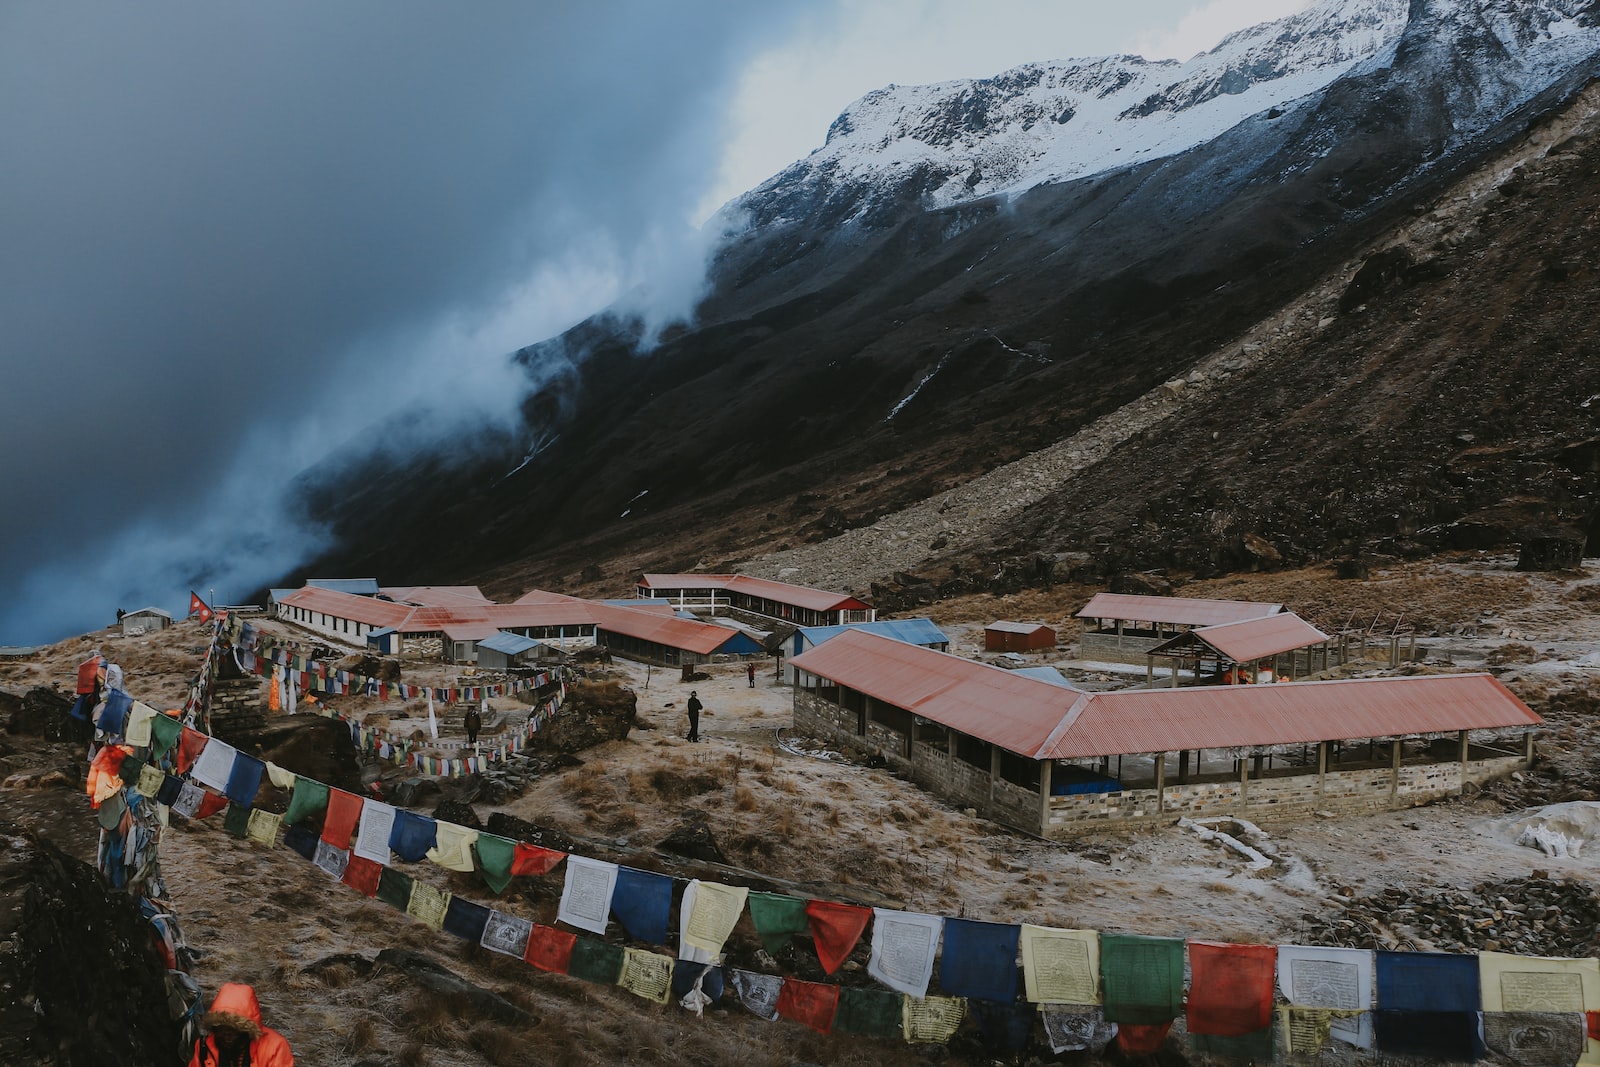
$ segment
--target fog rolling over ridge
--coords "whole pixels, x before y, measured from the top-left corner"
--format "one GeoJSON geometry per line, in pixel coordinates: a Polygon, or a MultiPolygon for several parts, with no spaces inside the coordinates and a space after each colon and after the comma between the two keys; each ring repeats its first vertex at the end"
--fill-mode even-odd
{"type": "Polygon", "coordinates": [[[116,607],[182,609],[189,586],[235,599],[304,560],[322,541],[290,503],[298,473],[342,448],[405,450],[507,428],[530,381],[506,356],[625,295],[653,325],[685,313],[698,293],[705,254],[691,216],[711,177],[726,100],[743,58],[782,31],[792,5],[616,3],[568,7],[485,3],[464,10],[417,3],[226,5],[8,4],[0,13],[0,310],[5,416],[0,422],[7,518],[0,528],[0,643],[36,643],[111,622],[116,607]]]}

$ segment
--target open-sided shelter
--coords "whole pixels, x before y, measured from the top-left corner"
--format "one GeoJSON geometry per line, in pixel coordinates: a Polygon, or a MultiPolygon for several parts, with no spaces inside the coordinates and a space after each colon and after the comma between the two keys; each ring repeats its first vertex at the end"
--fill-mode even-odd
{"type": "Polygon", "coordinates": [[[1164,659],[1171,663],[1170,684],[1177,687],[1183,668],[1193,664],[1191,677],[1198,682],[1231,684],[1288,680],[1319,669],[1326,670],[1335,654],[1331,637],[1290,611],[1272,615],[1190,630],[1156,646],[1147,653],[1147,684],[1154,684],[1155,662],[1164,659]]]}
{"type": "Polygon", "coordinates": [[[953,802],[1020,830],[1051,837],[1113,827],[1148,825],[1182,816],[1237,814],[1257,821],[1321,811],[1365,811],[1418,805],[1525,767],[1532,759],[1533,729],[1543,721],[1491,675],[1473,674],[1081,693],[973,661],[860,632],[847,632],[793,660],[800,679],[794,691],[794,728],[817,739],[882,755],[887,765],[953,802]]]}
{"type": "Polygon", "coordinates": [[[1283,604],[1134,594],[1098,593],[1075,616],[1083,621],[1079,645],[1081,659],[1146,664],[1145,654],[1156,646],[1188,630],[1257,618],[1282,612],[1283,604]]]}
{"type": "Polygon", "coordinates": [[[875,608],[859,599],[850,595],[737,574],[690,574],[644,574],[637,583],[638,597],[670,600],[679,609],[714,615],[720,610],[736,609],[798,626],[823,626],[875,620],[875,608]]]}

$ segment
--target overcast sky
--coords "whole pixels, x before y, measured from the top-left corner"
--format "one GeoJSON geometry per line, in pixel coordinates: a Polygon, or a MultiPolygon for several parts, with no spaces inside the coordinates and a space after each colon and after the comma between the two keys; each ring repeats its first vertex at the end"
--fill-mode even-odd
{"type": "Polygon", "coordinates": [[[0,643],[34,643],[110,623],[116,607],[183,609],[191,585],[226,602],[291,568],[319,545],[320,533],[296,522],[282,492],[294,475],[323,456],[380,440],[401,445],[510,420],[521,385],[506,364],[506,353],[554,333],[625,294],[657,318],[682,313],[696,296],[705,251],[694,229],[716,206],[820,145],[831,120],[853,99],[879,86],[991,75],[1020,62],[1122,52],[1186,58],[1236,29],[1304,7],[1298,0],[1143,0],[1139,3],[780,0],[423,3],[419,0],[108,2],[0,1],[0,404],[0,643]]]}

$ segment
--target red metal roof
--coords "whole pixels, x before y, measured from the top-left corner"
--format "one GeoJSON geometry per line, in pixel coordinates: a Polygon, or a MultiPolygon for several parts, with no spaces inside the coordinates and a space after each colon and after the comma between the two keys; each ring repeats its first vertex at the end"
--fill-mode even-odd
{"type": "Polygon", "coordinates": [[[600,629],[645,641],[704,655],[710,655],[727,642],[739,636],[739,632],[723,627],[680,619],[663,613],[594,603],[589,605],[600,629]]]}
{"type": "Polygon", "coordinates": [[[1033,758],[1077,758],[1215,748],[1244,748],[1538,725],[1542,720],[1492,676],[1481,674],[1159,689],[1082,694],[984,664],[860,631],[848,631],[791,659],[792,667],[850,687],[959,731],[1033,758]]]}
{"type": "Polygon", "coordinates": [[[1328,640],[1327,635],[1292,612],[1283,613],[1239,622],[1200,628],[1158,646],[1151,652],[1158,652],[1170,646],[1193,639],[1202,641],[1235,663],[1245,663],[1318,644],[1328,640]]]}
{"type": "Polygon", "coordinates": [[[1032,634],[1042,630],[1049,630],[1053,633],[1053,629],[1045,624],[1039,623],[1030,623],[1003,621],[996,621],[987,625],[985,629],[991,631],[1024,634],[1032,634]]]}
{"type": "Polygon", "coordinates": [[[1040,758],[1072,758],[1191,749],[1254,747],[1537,725],[1544,721],[1490,674],[1465,674],[1121,691],[1080,696],[1050,744],[1036,755],[1040,758]]]}
{"type": "Polygon", "coordinates": [[[1081,618],[1113,619],[1204,627],[1258,618],[1283,611],[1282,604],[1176,597],[1106,593],[1098,593],[1075,616],[1081,618]]]}
{"type": "Polygon", "coordinates": [[[793,606],[818,611],[867,609],[869,605],[850,595],[737,574],[695,574],[691,573],[657,574],[646,573],[637,584],[641,587],[662,591],[682,589],[724,589],[793,606]]]}
{"type": "Polygon", "coordinates": [[[288,605],[354,622],[360,622],[378,628],[399,626],[413,610],[410,606],[396,604],[370,597],[308,586],[292,592],[278,602],[283,605],[288,605]]]}
{"type": "Polygon", "coordinates": [[[462,604],[470,605],[491,603],[476,586],[418,586],[414,587],[386,587],[381,590],[382,594],[396,601],[421,606],[441,607],[462,604]]]}

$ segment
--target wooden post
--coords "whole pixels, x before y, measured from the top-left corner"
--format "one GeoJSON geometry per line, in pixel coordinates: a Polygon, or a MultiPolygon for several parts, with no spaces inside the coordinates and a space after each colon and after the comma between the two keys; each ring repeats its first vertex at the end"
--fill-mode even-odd
{"type": "Polygon", "coordinates": [[[1401,766],[1402,744],[1401,740],[1395,739],[1391,744],[1391,805],[1397,801],[1399,779],[1401,766]]]}
{"type": "Polygon", "coordinates": [[[1187,782],[1189,766],[1189,751],[1186,749],[1179,752],[1178,773],[1178,780],[1181,784],[1187,782]]]}
{"type": "Polygon", "coordinates": [[[1154,656],[1147,656],[1147,678],[1146,689],[1153,688],[1153,682],[1154,656]]]}
{"type": "Polygon", "coordinates": [[[1524,733],[1524,761],[1526,766],[1531,766],[1534,758],[1534,732],[1530,730],[1524,733]]]}
{"type": "Polygon", "coordinates": [[[1179,687],[1179,675],[1184,661],[1181,655],[1172,658],[1172,664],[1173,664],[1170,677],[1170,688],[1175,689],[1179,687]]]}
{"type": "Polygon", "coordinates": [[[1463,791],[1467,782],[1467,767],[1469,760],[1469,731],[1462,729],[1459,733],[1459,755],[1461,767],[1461,791],[1463,791]]]}
{"type": "Polygon", "coordinates": [[[1156,810],[1159,815],[1164,809],[1165,766],[1166,752],[1155,754],[1155,786],[1157,793],[1157,805],[1156,810]]]}
{"type": "Polygon", "coordinates": [[[999,747],[991,743],[990,782],[989,796],[992,805],[994,799],[1000,774],[1000,765],[1001,757],[999,747]]]}
{"type": "Polygon", "coordinates": [[[1318,791],[1319,797],[1325,793],[1325,784],[1328,759],[1328,742],[1323,741],[1318,744],[1318,791]]]}
{"type": "Polygon", "coordinates": [[[1053,760],[1041,760],[1038,774],[1040,798],[1040,836],[1047,836],[1048,832],[1051,797],[1051,771],[1053,760]]]}
{"type": "Polygon", "coordinates": [[[1240,784],[1239,808],[1242,812],[1247,807],[1247,786],[1249,775],[1250,761],[1242,757],[1237,761],[1239,770],[1240,784]]]}

